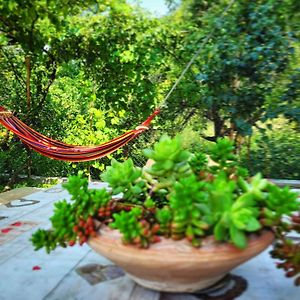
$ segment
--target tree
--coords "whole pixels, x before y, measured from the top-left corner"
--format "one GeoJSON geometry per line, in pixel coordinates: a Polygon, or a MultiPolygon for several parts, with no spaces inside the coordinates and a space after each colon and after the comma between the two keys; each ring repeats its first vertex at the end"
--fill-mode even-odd
{"type": "MultiPolygon", "coordinates": [[[[153,110],[159,101],[160,88],[156,83],[156,76],[161,74],[163,69],[168,69],[165,48],[166,41],[170,41],[175,35],[168,26],[162,24],[156,19],[149,18],[141,12],[136,12],[124,1],[74,1],[74,6],[66,5],[68,1],[37,1],[13,1],[3,2],[0,6],[0,28],[1,36],[0,63],[3,67],[1,79],[2,83],[0,89],[3,104],[14,110],[16,115],[34,128],[49,136],[68,142],[82,144],[97,144],[109,139],[144,120],[153,110]]],[[[24,149],[17,143],[16,150],[21,158],[16,164],[26,167],[32,159],[41,163],[41,158],[27,150],[27,162],[25,163],[26,153],[20,155],[24,149]]],[[[7,139],[2,140],[2,149],[13,151],[16,140],[7,134],[7,139]]],[[[18,167],[9,165],[9,159],[5,158],[7,170],[20,171],[18,167]]],[[[66,165],[60,163],[61,168],[53,163],[55,171],[64,170],[66,165]]],[[[40,164],[34,163],[35,170],[41,173],[40,164]]],[[[49,172],[50,167],[42,171],[49,172]]]]}
{"type": "MultiPolygon", "coordinates": [[[[68,5],[70,1],[26,1],[0,1],[0,62],[2,65],[1,71],[2,91],[1,89],[2,104],[6,105],[30,125],[38,129],[45,125],[51,115],[51,103],[49,103],[49,90],[56,78],[58,65],[69,58],[61,55],[60,48],[64,44],[69,42],[61,37],[66,29],[65,17],[75,15],[90,7],[91,3],[96,4],[96,1],[74,1],[72,6],[68,5]]],[[[17,173],[28,167],[29,175],[31,171],[31,165],[32,155],[30,150],[26,148],[27,156],[26,163],[24,163],[24,148],[17,145],[16,150],[18,154],[13,156],[21,158],[15,161],[17,165],[10,166],[10,162],[5,166],[6,170],[17,173]]],[[[15,139],[6,135],[7,138],[1,143],[2,149],[8,148],[14,153],[15,139]]],[[[50,134],[54,131],[52,126],[46,126],[44,132],[50,134]]]]}
{"type": "MultiPolygon", "coordinates": [[[[226,15],[220,17],[230,1],[219,1],[213,2],[188,0],[182,1],[182,5],[174,15],[187,31],[186,42],[194,52],[209,33],[213,32],[212,36],[204,46],[191,72],[182,83],[173,97],[170,106],[180,107],[180,115],[186,110],[185,124],[189,117],[196,115],[212,122],[214,131],[213,136],[205,136],[207,140],[215,141],[218,137],[227,136],[237,139],[241,136],[251,135],[253,126],[257,126],[259,121],[264,121],[272,117],[268,107],[270,99],[278,84],[288,84],[289,80],[282,76],[287,70],[291,73],[290,65],[293,61],[294,47],[291,34],[288,30],[293,27],[288,23],[287,13],[288,9],[278,1],[235,1],[226,15]],[[194,43],[194,47],[190,46],[194,43]]],[[[283,106],[287,106],[287,102],[282,95],[276,95],[283,106]]],[[[183,55],[184,61],[188,61],[187,55],[183,55]]],[[[190,58],[193,51],[188,51],[190,58]]],[[[294,4],[290,0],[290,5],[294,4]]]]}

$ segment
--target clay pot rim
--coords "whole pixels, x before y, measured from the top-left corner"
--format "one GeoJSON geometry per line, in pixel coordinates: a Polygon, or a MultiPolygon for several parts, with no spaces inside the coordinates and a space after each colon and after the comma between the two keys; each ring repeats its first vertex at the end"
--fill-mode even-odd
{"type": "Polygon", "coordinates": [[[177,254],[185,256],[189,253],[191,254],[202,255],[206,253],[216,252],[217,253],[231,253],[235,255],[245,252],[249,248],[261,240],[267,240],[270,245],[275,239],[275,233],[269,228],[263,228],[258,231],[250,233],[247,236],[248,246],[244,249],[240,249],[230,242],[226,241],[224,242],[216,241],[212,235],[203,237],[201,246],[197,248],[192,246],[192,245],[186,238],[179,240],[174,240],[171,238],[160,237],[162,241],[152,244],[147,248],[140,248],[135,245],[129,244],[124,244],[122,240],[122,236],[118,229],[112,229],[105,225],[102,225],[98,231],[98,235],[89,239],[88,244],[99,243],[105,240],[109,240],[110,243],[117,247],[120,247],[131,252],[143,252],[144,254],[147,252],[155,253],[163,251],[167,251],[175,247],[179,249],[177,254]]]}

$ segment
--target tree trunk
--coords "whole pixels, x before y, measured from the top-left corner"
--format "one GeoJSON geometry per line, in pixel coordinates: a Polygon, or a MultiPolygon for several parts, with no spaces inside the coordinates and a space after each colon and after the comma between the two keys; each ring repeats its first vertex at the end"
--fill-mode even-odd
{"type": "Polygon", "coordinates": [[[222,137],[224,136],[223,131],[224,133],[224,127],[223,129],[224,123],[224,122],[221,118],[219,114],[218,109],[215,105],[213,105],[212,110],[212,116],[214,127],[214,136],[216,141],[218,139],[216,138],[222,137]]]}
{"type": "Polygon", "coordinates": [[[28,55],[27,54],[25,58],[26,72],[26,88],[27,106],[27,113],[29,114],[31,107],[31,94],[30,87],[31,69],[31,57],[28,55]]]}
{"type": "MultiPolygon", "coordinates": [[[[26,55],[25,57],[26,75],[26,88],[27,106],[27,116],[29,116],[31,108],[31,93],[30,88],[31,70],[31,59],[30,55],[26,55]]],[[[27,158],[27,177],[30,178],[31,178],[32,160],[32,154],[30,148],[26,146],[27,158]]]]}

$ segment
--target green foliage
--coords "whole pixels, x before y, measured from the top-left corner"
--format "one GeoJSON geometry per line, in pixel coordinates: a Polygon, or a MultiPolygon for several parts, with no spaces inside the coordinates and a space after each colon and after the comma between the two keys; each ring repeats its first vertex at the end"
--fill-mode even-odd
{"type": "MultiPolygon", "coordinates": [[[[292,192],[288,188],[280,189],[279,187],[269,184],[267,180],[261,178],[261,174],[257,174],[249,183],[245,182],[243,178],[239,178],[239,185],[243,193],[233,202],[233,194],[230,195],[227,190],[225,200],[234,204],[229,205],[222,203],[223,209],[223,213],[220,219],[214,229],[214,234],[217,240],[225,240],[229,230],[230,237],[234,244],[243,249],[247,245],[245,233],[242,231],[248,231],[250,232],[259,230],[263,224],[263,226],[274,226],[280,223],[282,216],[290,214],[298,209],[299,205],[297,202],[297,194],[292,192]],[[257,219],[261,207],[263,208],[260,223],[257,219]]],[[[218,208],[213,207],[218,211],[218,208]]]]}
{"type": "Polygon", "coordinates": [[[123,192],[123,198],[127,200],[127,201],[138,202],[138,199],[143,197],[142,193],[145,189],[146,184],[144,180],[140,178],[142,171],[141,169],[134,166],[133,161],[129,159],[122,163],[118,162],[113,159],[111,163],[111,166],[107,167],[106,171],[100,176],[102,180],[109,183],[110,187],[113,189],[112,192],[115,196],[116,195],[123,192]]]}
{"type": "Polygon", "coordinates": [[[114,219],[114,222],[109,225],[113,228],[117,228],[122,234],[122,239],[125,244],[134,243],[134,242],[137,238],[141,238],[142,232],[142,226],[140,222],[139,223],[139,219],[141,219],[142,214],[142,210],[139,208],[135,207],[128,212],[123,211],[119,214],[115,214],[113,215],[114,219]]]}
{"type": "Polygon", "coordinates": [[[70,177],[68,183],[63,186],[71,193],[73,204],[64,200],[56,203],[54,213],[50,219],[53,227],[49,230],[37,230],[31,238],[36,250],[45,247],[47,252],[54,250],[58,245],[65,247],[74,245],[78,239],[80,246],[90,238],[97,235],[97,231],[101,225],[107,225],[119,231],[125,244],[132,244],[141,248],[148,248],[151,243],[160,242],[160,236],[177,240],[185,238],[195,247],[200,247],[203,239],[208,236],[214,236],[216,242],[228,242],[240,249],[247,248],[248,233],[259,233],[261,229],[268,228],[276,233],[277,240],[271,253],[272,257],[282,260],[277,266],[284,269],[288,277],[296,276],[295,284],[299,286],[299,243],[290,240],[288,233],[292,231],[300,232],[300,215],[294,214],[299,208],[298,195],[287,188],[282,189],[270,183],[259,173],[249,179],[247,171],[239,166],[232,142],[227,139],[218,139],[216,144],[210,147],[207,155],[203,152],[190,153],[184,150],[179,137],[172,139],[165,135],[153,148],[144,151],[147,157],[153,160],[152,166],[142,169],[135,167],[131,159],[121,163],[114,160],[101,177],[108,182],[113,190],[109,192],[105,190],[89,190],[87,180],[76,176],[70,177]],[[122,199],[111,200],[112,195],[123,193],[122,199]],[[185,171],[180,171],[183,166],[185,171]]]}
{"type": "Polygon", "coordinates": [[[147,248],[151,242],[155,242],[159,241],[159,237],[155,235],[159,229],[159,225],[157,224],[152,225],[143,218],[143,210],[139,207],[134,207],[128,212],[122,211],[118,214],[113,214],[114,220],[110,225],[111,228],[118,229],[122,234],[122,239],[125,244],[134,244],[142,248],[147,248]]]}
{"type": "Polygon", "coordinates": [[[283,269],[285,272],[286,277],[295,277],[294,282],[296,286],[300,286],[300,261],[299,242],[291,237],[287,237],[288,233],[293,231],[299,234],[300,232],[300,212],[299,209],[297,213],[296,211],[289,219],[287,223],[283,224],[285,226],[278,226],[276,233],[277,239],[275,245],[270,253],[273,259],[277,259],[280,261],[277,265],[277,267],[283,269]]]}
{"type": "MultiPolygon", "coordinates": [[[[106,172],[101,175],[102,179],[107,182],[113,187],[117,185],[118,182],[121,186],[125,186],[132,183],[141,176],[141,169],[137,168],[133,165],[133,161],[130,159],[122,163],[120,163],[113,159],[110,167],[107,168],[106,172]]],[[[117,193],[122,192],[123,192],[123,190],[121,191],[117,191],[117,193]]]]}
{"type": "Polygon", "coordinates": [[[173,139],[167,136],[162,136],[159,142],[154,145],[154,149],[145,149],[143,152],[145,156],[155,162],[149,171],[150,174],[154,176],[164,177],[188,175],[191,174],[190,166],[189,166],[188,162],[190,155],[190,153],[182,148],[181,144],[181,140],[179,136],[178,136],[173,139]]]}
{"type": "Polygon", "coordinates": [[[86,178],[83,178],[75,176],[70,176],[68,182],[63,185],[63,186],[72,196],[72,200],[77,200],[83,194],[88,190],[88,182],[86,178]]]}
{"type": "MultiPolygon", "coordinates": [[[[205,135],[206,139],[215,141],[218,137],[229,136],[249,136],[258,122],[276,117],[276,111],[296,120],[299,89],[298,81],[297,58],[294,52],[297,48],[298,40],[294,42],[290,37],[296,34],[299,21],[299,14],[295,15],[292,11],[298,7],[295,1],[235,1],[226,14],[222,15],[224,11],[228,6],[228,1],[206,1],[184,0],[171,16],[188,32],[183,41],[186,45],[187,52],[177,52],[176,64],[179,56],[188,62],[188,52],[190,51],[189,58],[203,40],[213,31],[212,37],[201,47],[201,52],[192,69],[174,93],[169,105],[172,111],[178,114],[184,114],[186,118],[197,115],[207,120],[214,128],[213,135],[205,135]],[[280,86],[285,87],[278,91],[280,86]],[[295,32],[290,31],[295,28],[295,32]]],[[[187,119],[183,118],[183,125],[187,119]]],[[[174,68],[174,73],[179,71],[174,68]]]]}
{"type": "MultiPolygon", "coordinates": [[[[48,231],[43,229],[39,229],[32,235],[31,240],[31,241],[35,248],[35,250],[38,250],[44,247],[46,249],[47,253],[50,253],[51,251],[56,249],[57,244],[58,240],[57,236],[54,235],[52,231],[48,231]]],[[[63,244],[59,244],[63,247],[67,246],[66,245],[64,241],[63,244]]]]}
{"type": "MultiPolygon", "coordinates": [[[[298,121],[299,67],[297,63],[299,49],[296,31],[299,26],[296,1],[236,1],[224,16],[219,17],[229,2],[221,0],[215,2],[187,0],[176,3],[171,15],[159,19],[150,17],[140,10],[136,11],[124,1],[74,1],[68,6],[65,1],[27,1],[11,0],[1,2],[0,9],[1,19],[0,48],[0,88],[1,104],[9,107],[19,117],[35,129],[56,139],[80,145],[99,144],[109,140],[145,119],[162,100],[201,42],[213,30],[213,36],[202,48],[198,58],[172,95],[157,124],[156,128],[164,132],[177,132],[188,124],[202,129],[212,123],[214,127],[213,136],[204,136],[209,140],[216,140],[219,136],[249,135],[260,120],[265,121],[281,114],[290,119],[298,121]],[[25,68],[25,58],[30,60],[30,100],[26,95],[26,76],[29,70],[25,68]]],[[[14,174],[20,169],[16,166],[28,166],[32,174],[57,176],[77,173],[79,169],[96,177],[109,163],[110,157],[95,163],[70,164],[50,161],[23,149],[19,142],[1,130],[1,150],[7,152],[0,170],[14,174]]],[[[134,153],[138,161],[140,154],[133,146],[117,152],[114,157],[121,160],[134,153]]],[[[139,149],[148,141],[152,142],[154,138],[146,138],[135,143],[139,149]]],[[[166,161],[166,166],[170,167],[171,163],[166,161]]]]}
{"type": "MultiPolygon", "coordinates": [[[[170,139],[168,136],[163,136],[160,140],[160,142],[156,144],[155,143],[154,150],[148,149],[150,150],[144,150],[144,152],[145,156],[158,162],[164,162],[169,160],[174,163],[177,163],[188,159],[188,153],[182,149],[181,145],[180,138],[178,135],[175,139],[175,140],[170,139]]],[[[170,162],[170,164],[167,169],[172,169],[173,166],[170,162]]]]}
{"type": "Polygon", "coordinates": [[[117,228],[123,235],[123,240],[126,244],[131,243],[135,240],[134,239],[140,236],[142,227],[139,221],[142,215],[142,210],[139,208],[135,207],[128,212],[123,211],[119,214],[115,214],[113,215],[114,219],[114,222],[109,225],[113,228],[117,228]]]}
{"type": "MultiPolygon", "coordinates": [[[[258,213],[257,201],[260,197],[255,197],[257,189],[250,184],[247,184],[248,190],[241,193],[236,196],[238,189],[237,183],[230,181],[224,172],[221,172],[210,188],[210,191],[212,199],[211,204],[214,217],[216,221],[216,225],[214,228],[214,235],[217,240],[225,240],[229,238],[233,241],[234,244],[240,248],[245,248],[247,245],[246,232],[256,231],[260,229],[261,225],[257,219],[258,213]],[[225,195],[221,198],[222,191],[225,195]]],[[[244,182],[243,177],[238,180],[244,182]]],[[[255,180],[251,181],[255,183],[255,180]]]]}
{"type": "Polygon", "coordinates": [[[110,195],[105,189],[95,190],[89,190],[87,179],[76,176],[71,176],[68,182],[62,186],[71,194],[72,203],[65,200],[60,201],[55,203],[53,216],[50,218],[52,226],[49,230],[40,229],[34,233],[31,240],[36,250],[45,247],[48,253],[53,250],[59,245],[65,247],[66,247],[68,242],[72,247],[78,239],[80,245],[87,241],[88,237],[94,235],[95,233],[96,226],[91,218],[99,215],[101,216],[99,209],[106,207],[111,199],[110,195]]]}
{"type": "Polygon", "coordinates": [[[59,245],[65,247],[67,246],[67,241],[74,239],[74,234],[72,229],[75,224],[75,220],[76,218],[74,209],[71,204],[64,200],[59,202],[55,203],[54,213],[50,220],[51,220],[52,224],[52,230],[49,231],[41,229],[34,233],[32,237],[32,242],[36,250],[45,247],[47,252],[48,253],[53,250],[59,245]]]}
{"type": "Polygon", "coordinates": [[[222,242],[230,242],[240,249],[247,247],[247,235],[251,232],[258,232],[264,227],[279,228],[282,224],[281,217],[289,215],[298,208],[297,195],[287,188],[281,189],[275,186],[258,174],[249,179],[239,168],[236,156],[232,154],[233,148],[232,142],[225,139],[218,139],[217,144],[210,148],[208,158],[205,164],[204,156],[200,156],[197,152],[193,155],[185,151],[182,146],[179,137],[172,138],[165,136],[152,148],[144,152],[155,162],[152,166],[142,169],[135,167],[131,159],[121,163],[114,159],[101,178],[108,182],[111,188],[109,192],[103,189],[99,190],[89,190],[87,179],[73,175],[64,186],[71,195],[72,204],[64,200],[56,203],[54,214],[51,218],[52,228],[49,232],[49,239],[44,231],[35,233],[32,239],[37,249],[44,245],[48,251],[53,250],[58,244],[65,245],[64,242],[74,243],[78,238],[81,245],[87,238],[96,234],[94,219],[121,232],[123,241],[127,244],[132,244],[145,248],[151,243],[159,241],[159,234],[176,240],[185,238],[191,242],[193,246],[199,247],[203,238],[213,234],[216,240],[222,242]],[[177,163],[188,167],[185,172],[178,172],[177,163]],[[163,163],[166,159],[173,162],[173,168],[166,167],[163,163]],[[120,193],[124,194],[121,199],[111,200],[112,196],[120,193]],[[162,164],[161,171],[160,176],[157,172],[158,164],[162,164]],[[214,161],[214,165],[208,165],[209,160],[214,161]],[[201,157],[195,164],[195,157],[201,157]],[[192,166],[187,160],[191,158],[192,166]],[[166,149],[171,152],[167,156],[166,149]]]}
{"type": "MultiPolygon", "coordinates": [[[[1,78],[0,93],[3,99],[2,104],[15,111],[17,116],[37,130],[56,139],[69,143],[82,145],[99,144],[109,140],[143,121],[158,103],[156,97],[159,87],[153,84],[159,71],[166,68],[166,52],[164,45],[174,31],[154,19],[149,19],[141,12],[136,12],[124,1],[105,1],[101,4],[96,1],[75,1],[71,6],[55,0],[46,3],[42,1],[24,2],[10,0],[1,4],[0,11],[3,16],[0,21],[1,31],[1,40],[4,45],[0,51],[1,78]],[[30,63],[30,69],[24,70],[25,57],[30,63]],[[31,89],[30,100],[25,93],[26,87],[31,89]],[[30,86],[26,79],[30,70],[30,86]],[[135,114],[126,114],[125,111],[135,111],[135,114]]],[[[50,163],[27,151],[19,160],[19,165],[31,164],[32,173],[40,175],[47,172],[53,176],[77,173],[80,169],[97,176],[110,161],[104,158],[101,162],[90,164],[84,163],[80,164],[50,163]]],[[[20,145],[14,139],[5,140],[2,150],[6,151],[20,145]]],[[[128,156],[118,150],[116,157],[128,156]]],[[[7,165],[13,156],[12,154],[7,159],[7,165]]],[[[11,168],[15,171],[19,168],[11,168]]]]}
{"type": "Polygon", "coordinates": [[[280,221],[281,216],[287,214],[292,211],[297,211],[299,205],[297,202],[297,194],[290,191],[288,187],[285,187],[281,189],[278,187],[273,185],[269,185],[267,191],[268,189],[268,197],[264,200],[265,206],[263,213],[265,217],[265,223],[269,224],[273,224],[280,221]]]}
{"type": "Polygon", "coordinates": [[[251,142],[250,149],[250,154],[245,146],[242,150],[240,159],[241,165],[242,165],[249,169],[250,173],[253,174],[260,172],[267,178],[290,179],[299,179],[300,173],[299,159],[300,147],[299,139],[300,137],[299,132],[291,126],[283,125],[275,125],[275,131],[267,131],[261,134],[255,134],[251,142]]]}
{"type": "MultiPolygon", "coordinates": [[[[30,187],[45,188],[49,188],[57,184],[58,184],[59,180],[55,178],[35,179],[22,178],[18,178],[14,183],[12,186],[8,186],[10,190],[11,189],[12,189],[24,187],[30,187]]],[[[2,192],[5,186],[1,187],[1,183],[3,182],[3,184],[6,183],[7,179],[5,177],[3,178],[0,177],[0,192],[2,192]]]]}
{"type": "Polygon", "coordinates": [[[204,170],[206,165],[207,165],[208,161],[207,156],[205,153],[201,152],[197,153],[195,153],[191,158],[189,162],[190,164],[190,165],[195,173],[204,170]]]}
{"type": "Polygon", "coordinates": [[[172,238],[180,238],[184,236],[191,241],[194,246],[200,246],[200,242],[199,237],[204,236],[206,231],[209,227],[208,223],[211,223],[210,212],[208,205],[208,201],[207,194],[203,190],[204,182],[199,182],[195,176],[191,176],[189,177],[183,178],[174,184],[174,188],[170,195],[170,207],[173,212],[172,233],[172,238]]]}
{"type": "Polygon", "coordinates": [[[236,161],[236,157],[233,153],[234,149],[233,141],[232,141],[228,139],[219,139],[218,138],[217,143],[211,144],[209,151],[209,154],[212,160],[219,164],[221,168],[233,166],[233,161],[236,161]]]}
{"type": "Polygon", "coordinates": [[[160,225],[162,234],[168,237],[169,237],[171,230],[172,213],[169,207],[167,206],[164,207],[156,210],[155,216],[157,220],[160,225]]]}

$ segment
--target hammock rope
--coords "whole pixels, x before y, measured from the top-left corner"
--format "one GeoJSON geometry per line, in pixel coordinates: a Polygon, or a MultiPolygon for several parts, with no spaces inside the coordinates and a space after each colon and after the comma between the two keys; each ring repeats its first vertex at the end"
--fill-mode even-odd
{"type": "MultiPolygon", "coordinates": [[[[95,160],[105,156],[117,150],[135,138],[148,129],[154,117],[159,114],[161,109],[167,106],[166,104],[168,99],[174,91],[186,73],[199,55],[203,47],[209,40],[212,36],[217,26],[214,26],[210,32],[200,44],[196,51],[179,76],[159,106],[147,119],[134,129],[127,132],[109,141],[97,146],[80,146],[68,144],[52,139],[36,131],[24,123],[16,117],[8,110],[2,106],[0,106],[0,124],[18,136],[22,142],[35,151],[45,156],[53,159],[74,162],[79,162],[95,160]]],[[[221,20],[233,4],[235,0],[231,0],[220,16],[221,20]]]]}

